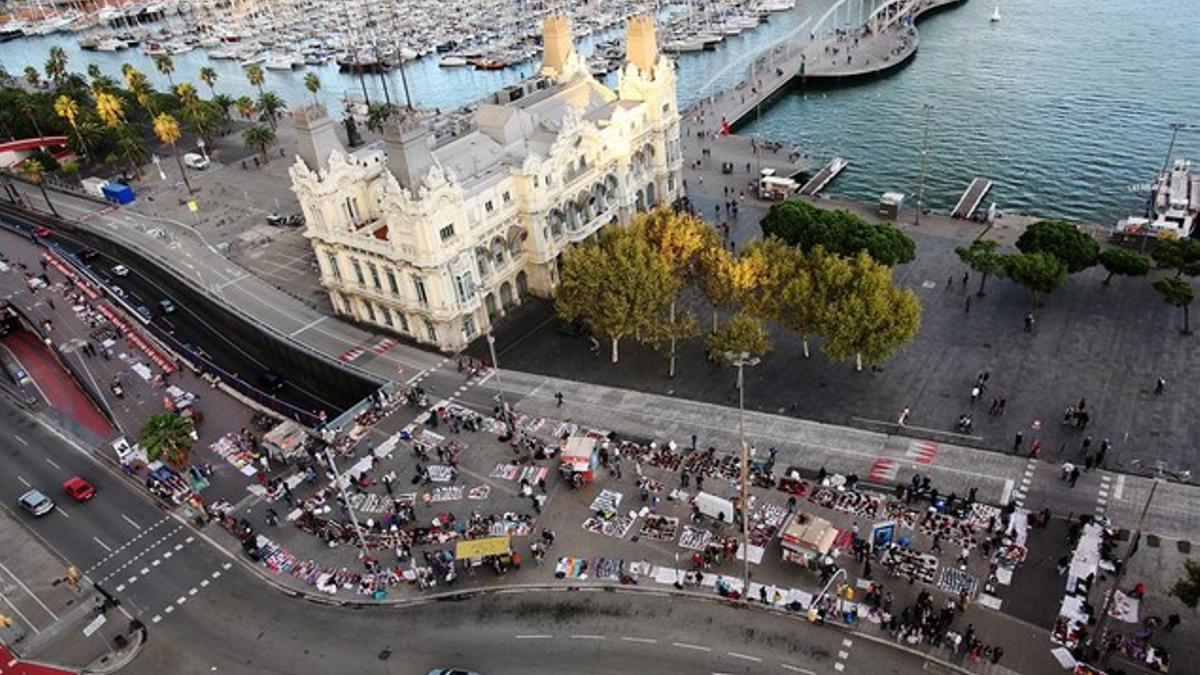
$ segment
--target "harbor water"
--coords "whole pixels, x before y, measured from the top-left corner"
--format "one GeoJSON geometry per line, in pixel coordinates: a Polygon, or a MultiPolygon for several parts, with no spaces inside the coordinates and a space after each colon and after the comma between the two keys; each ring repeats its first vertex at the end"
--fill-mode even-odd
{"type": "MultiPolygon", "coordinates": [[[[887,77],[838,89],[791,91],[740,131],[796,147],[820,161],[839,154],[851,165],[831,186],[828,194],[874,201],[885,191],[917,192],[924,125],[929,120],[929,146],[926,202],[931,208],[948,211],[974,176],[988,176],[996,183],[984,206],[994,201],[1001,210],[1064,217],[1105,224],[1142,209],[1147,194],[1139,190],[1163,163],[1172,121],[1200,125],[1200,43],[1194,39],[1200,19],[1194,0],[1054,0],[1002,0],[1000,22],[988,21],[997,3],[990,0],[973,0],[920,23],[920,51],[909,66],[887,77]]],[[[792,12],[772,14],[769,22],[725,41],[715,50],[678,56],[681,105],[740,80],[750,60],[781,39],[806,39],[835,0],[800,0],[792,12]]],[[[439,67],[437,55],[406,63],[404,75],[415,104],[446,109],[463,105],[536,72],[536,61],[500,71],[439,67]]],[[[65,48],[73,71],[95,62],[108,74],[119,78],[121,63],[134,63],[163,88],[167,79],[154,71],[152,60],[136,48],[117,53],[83,52],[68,33],[0,44],[0,64],[17,76],[27,64],[42,68],[50,45],[65,48]]],[[[347,94],[362,98],[360,80],[330,64],[291,71],[266,71],[266,87],[295,104],[309,99],[302,83],[304,72],[316,72],[323,82],[322,98],[336,111],[347,94]]],[[[205,91],[196,74],[207,64],[218,71],[217,91],[235,96],[254,93],[236,61],[208,59],[201,48],[175,56],[175,82],[189,80],[205,91]]],[[[1180,132],[1174,154],[1200,160],[1200,130],[1180,132]]],[[[597,42],[621,36],[618,29],[580,39],[580,50],[588,54],[597,42]]],[[[399,70],[387,75],[392,100],[404,97],[399,70]]],[[[367,76],[365,80],[371,100],[383,100],[380,76],[367,76]]],[[[823,28],[837,26],[832,16],[823,28]]]]}

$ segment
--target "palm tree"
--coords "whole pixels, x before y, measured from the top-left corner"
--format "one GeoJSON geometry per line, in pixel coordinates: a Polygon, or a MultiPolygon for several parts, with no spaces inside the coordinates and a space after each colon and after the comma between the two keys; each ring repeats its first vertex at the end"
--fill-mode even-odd
{"type": "Polygon", "coordinates": [[[146,155],[145,145],[139,132],[128,124],[123,124],[118,129],[118,134],[116,146],[116,150],[119,157],[127,162],[135,175],[140,178],[143,173],[142,168],[146,155]]]}
{"type": "Polygon", "coordinates": [[[237,98],[234,102],[234,106],[241,116],[248,120],[252,117],[255,111],[255,102],[248,96],[244,95],[237,98]]]}
{"type": "Polygon", "coordinates": [[[199,95],[191,83],[184,82],[175,87],[175,93],[180,104],[185,111],[192,112],[198,104],[200,100],[199,95]]]}
{"type": "Polygon", "coordinates": [[[124,119],[124,104],[122,99],[114,94],[102,90],[95,95],[95,106],[97,114],[104,123],[109,127],[117,127],[124,119]]]}
{"type": "Polygon", "coordinates": [[[44,67],[46,76],[56,84],[59,84],[67,72],[67,58],[64,51],[61,47],[56,46],[49,49],[49,57],[44,67]]]}
{"type": "Polygon", "coordinates": [[[244,130],[242,135],[246,147],[257,151],[262,158],[264,164],[268,163],[269,159],[267,149],[276,142],[276,135],[274,130],[270,128],[259,124],[256,124],[244,130]]]}
{"type": "Polygon", "coordinates": [[[103,76],[100,67],[94,63],[89,63],[86,69],[87,76],[93,81],[97,80],[103,76]]]}
{"type": "Polygon", "coordinates": [[[369,106],[366,124],[367,128],[375,131],[381,134],[384,126],[393,113],[393,107],[387,104],[381,103],[376,103],[369,106]]]}
{"type": "Polygon", "coordinates": [[[261,93],[258,103],[258,109],[265,115],[270,127],[274,130],[277,124],[276,117],[281,110],[286,109],[286,103],[274,93],[269,91],[261,93]]]}
{"type": "Polygon", "coordinates": [[[234,105],[235,101],[232,97],[226,94],[216,94],[211,98],[211,102],[219,107],[224,120],[229,120],[230,114],[230,108],[234,105]]]}
{"type": "Polygon", "coordinates": [[[210,94],[215,97],[215,83],[218,79],[218,75],[214,68],[206,66],[199,69],[199,79],[205,83],[210,89],[210,94]]]}
{"type": "Polygon", "coordinates": [[[64,95],[60,95],[54,102],[54,109],[57,115],[67,121],[72,130],[79,148],[86,153],[88,150],[88,145],[80,130],[79,118],[80,110],[77,102],[68,96],[64,95]]]}
{"type": "Polygon", "coordinates": [[[26,159],[22,165],[22,171],[28,180],[39,187],[48,207],[57,218],[59,215],[54,206],[50,200],[44,185],[45,167],[36,159],[26,159]]]}
{"type": "Polygon", "coordinates": [[[304,85],[313,97],[313,103],[317,104],[317,94],[321,87],[321,81],[315,73],[310,72],[305,74],[304,79],[304,85]]]}
{"type": "Polygon", "coordinates": [[[181,138],[180,124],[170,113],[163,112],[156,116],[153,123],[154,132],[160,141],[171,147],[189,193],[194,192],[188,178],[176,144],[181,138]]]}
{"type": "Polygon", "coordinates": [[[174,412],[168,411],[151,416],[142,427],[139,440],[140,445],[144,449],[149,460],[156,461],[162,459],[175,466],[182,466],[186,461],[194,441],[192,436],[194,429],[192,421],[174,412]]]}
{"type": "Polygon", "coordinates": [[[39,71],[35,68],[31,66],[27,66],[24,70],[24,75],[27,82],[34,87],[39,87],[41,76],[39,71]]]}
{"type": "Polygon", "coordinates": [[[260,96],[263,94],[264,73],[261,67],[257,64],[253,64],[247,68],[246,75],[250,84],[258,89],[260,96]]]}
{"type": "Polygon", "coordinates": [[[171,56],[166,54],[156,54],[153,58],[154,64],[159,73],[167,77],[169,85],[174,89],[174,84],[172,76],[175,69],[173,60],[171,56]]]}
{"type": "MultiPolygon", "coordinates": [[[[19,98],[18,106],[20,110],[30,122],[35,132],[39,138],[44,138],[45,134],[42,131],[37,119],[36,111],[33,100],[33,97],[23,91],[20,100],[19,98]]],[[[39,149],[44,151],[45,147],[40,145],[39,149]]]]}
{"type": "Polygon", "coordinates": [[[205,146],[212,149],[215,154],[216,149],[213,140],[221,127],[222,114],[218,105],[210,101],[198,101],[195,105],[185,111],[185,120],[189,129],[203,140],[205,146]]]}

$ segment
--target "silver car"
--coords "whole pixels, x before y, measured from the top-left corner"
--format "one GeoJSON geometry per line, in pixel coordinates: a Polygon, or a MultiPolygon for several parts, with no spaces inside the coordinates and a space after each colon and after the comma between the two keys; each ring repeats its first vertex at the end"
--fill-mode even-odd
{"type": "Polygon", "coordinates": [[[55,504],[48,496],[36,489],[31,489],[19,498],[20,505],[27,511],[35,516],[42,516],[54,510],[55,504]]]}

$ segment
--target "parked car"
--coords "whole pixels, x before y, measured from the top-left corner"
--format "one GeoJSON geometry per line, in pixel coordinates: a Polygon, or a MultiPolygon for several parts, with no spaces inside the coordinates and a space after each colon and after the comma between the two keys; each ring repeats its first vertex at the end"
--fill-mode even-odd
{"type": "Polygon", "coordinates": [[[50,498],[40,491],[36,489],[31,489],[22,495],[19,499],[20,506],[30,513],[35,516],[41,516],[50,512],[55,508],[55,504],[50,498]]]}
{"type": "Polygon", "coordinates": [[[119,286],[110,286],[110,291],[116,296],[121,298],[125,298],[126,294],[124,290],[119,286]]]}
{"type": "Polygon", "coordinates": [[[209,159],[197,153],[187,153],[183,155],[183,163],[190,168],[198,170],[202,170],[208,167],[210,163],[209,159]]]}
{"type": "Polygon", "coordinates": [[[112,273],[119,277],[124,277],[128,275],[130,271],[129,268],[122,264],[118,264],[111,268],[112,273]]]}
{"type": "Polygon", "coordinates": [[[63,490],[75,501],[79,503],[85,502],[95,496],[96,490],[89,482],[78,476],[74,476],[63,483],[63,490]]]}

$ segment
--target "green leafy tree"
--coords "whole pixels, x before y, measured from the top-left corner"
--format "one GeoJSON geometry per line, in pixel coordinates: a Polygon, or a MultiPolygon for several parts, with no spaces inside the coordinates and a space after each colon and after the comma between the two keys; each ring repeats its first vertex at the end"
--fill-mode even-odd
{"type": "Polygon", "coordinates": [[[809,336],[821,330],[830,298],[837,279],[836,269],[845,264],[844,259],[826,252],[822,246],[816,246],[807,254],[797,251],[798,258],[791,277],[780,292],[780,308],[777,320],[780,325],[798,335],[801,339],[804,358],[810,358],[809,336]]]}
{"type": "Polygon", "coordinates": [[[258,110],[262,113],[273,130],[277,128],[277,117],[280,112],[286,108],[286,104],[279,96],[272,92],[268,91],[260,94],[257,104],[258,110]]]}
{"type": "Polygon", "coordinates": [[[1094,237],[1082,230],[1074,224],[1059,220],[1048,220],[1032,223],[1018,239],[1017,248],[1023,253],[1043,252],[1052,255],[1065,264],[1068,273],[1077,273],[1096,264],[1099,254],[1099,246],[1094,237]]]}
{"type": "Polygon", "coordinates": [[[999,243],[993,240],[977,239],[966,247],[958,247],[954,250],[962,262],[981,275],[979,287],[976,294],[981,297],[985,295],[984,287],[989,276],[1003,276],[1005,272],[1005,256],[999,252],[999,243]]]}
{"type": "Polygon", "coordinates": [[[771,352],[772,346],[769,334],[762,320],[742,310],[736,314],[716,331],[707,336],[706,347],[710,360],[717,361],[723,360],[726,353],[740,354],[744,352],[759,358],[771,352]]]}
{"type": "MultiPolygon", "coordinates": [[[[659,208],[638,217],[632,226],[658,253],[669,267],[681,290],[685,285],[697,281],[702,273],[702,256],[706,250],[722,246],[714,230],[698,218],[686,213],[676,213],[666,208],[659,208]]],[[[678,342],[697,335],[697,321],[690,312],[678,312],[679,294],[678,288],[668,306],[666,316],[654,325],[651,337],[659,349],[666,352],[669,362],[668,377],[675,377],[678,342]]]]}
{"type": "Polygon", "coordinates": [[[256,124],[245,129],[242,133],[243,141],[247,147],[258,152],[261,157],[264,164],[269,162],[268,150],[276,141],[276,134],[274,130],[267,126],[256,124]]]}
{"type": "Polygon", "coordinates": [[[1200,240],[1190,239],[1164,239],[1156,242],[1150,256],[1160,265],[1173,269],[1176,273],[1176,279],[1184,275],[1193,276],[1200,275],[1200,240]]]}
{"type": "Polygon", "coordinates": [[[921,306],[913,290],[893,286],[890,268],[875,261],[863,250],[843,265],[831,265],[828,272],[829,300],[821,330],[825,338],[824,351],[831,360],[839,362],[854,356],[856,370],[861,371],[864,363],[875,364],[885,361],[916,336],[920,326],[921,306]]]}
{"type": "Polygon", "coordinates": [[[1200,602],[1200,564],[1189,559],[1184,561],[1184,575],[1177,580],[1168,594],[1177,598],[1191,609],[1195,609],[1200,602]]]}
{"type": "Polygon", "coordinates": [[[198,78],[207,85],[210,90],[210,96],[216,97],[215,84],[218,79],[218,74],[214,68],[207,66],[199,68],[198,78]]]}
{"type": "Polygon", "coordinates": [[[59,215],[49,197],[44,185],[45,169],[41,162],[36,159],[31,158],[26,160],[21,164],[22,172],[29,181],[38,186],[43,196],[50,211],[57,217],[59,215]]]}
{"type": "Polygon", "coordinates": [[[159,73],[167,77],[170,89],[175,89],[175,84],[172,77],[175,71],[175,67],[173,59],[169,54],[157,54],[153,56],[153,62],[156,69],[159,73]]]}
{"type": "Polygon", "coordinates": [[[1168,277],[1157,280],[1153,284],[1154,288],[1162,295],[1165,302],[1170,305],[1181,308],[1183,312],[1183,327],[1181,332],[1186,335],[1190,334],[1189,311],[1190,305],[1194,300],[1195,295],[1191,284],[1181,279],[1168,277]]]}
{"type": "Polygon", "coordinates": [[[1103,251],[1099,256],[1099,262],[1109,274],[1102,283],[1107,286],[1110,282],[1114,275],[1133,276],[1145,276],[1150,270],[1150,260],[1135,252],[1120,248],[1110,248],[1103,251]]]}
{"type": "Polygon", "coordinates": [[[800,200],[788,200],[772,206],[760,224],[765,237],[774,236],[789,244],[798,246],[806,252],[819,244],[829,252],[849,257],[866,250],[876,261],[889,266],[911,262],[915,257],[916,243],[898,228],[887,224],[871,223],[852,213],[842,210],[824,210],[800,200]]]}
{"type": "Polygon", "coordinates": [[[1039,304],[1039,294],[1048,294],[1061,287],[1067,277],[1067,265],[1057,257],[1047,252],[1040,252],[1013,254],[1005,256],[1005,264],[1006,274],[1014,281],[1030,290],[1035,304],[1039,304]]]}
{"type": "Polygon", "coordinates": [[[174,412],[168,411],[151,416],[142,427],[139,438],[139,443],[150,461],[162,460],[177,467],[184,465],[194,442],[192,434],[194,430],[192,421],[174,412]]]}
{"type": "Polygon", "coordinates": [[[642,333],[653,334],[653,325],[678,290],[678,283],[671,268],[652,246],[632,228],[606,228],[595,238],[565,251],[561,273],[561,280],[555,303],[558,314],[569,322],[582,318],[597,337],[611,341],[611,361],[617,363],[619,356],[619,340],[642,333]]]}
{"type": "Polygon", "coordinates": [[[712,308],[710,333],[718,330],[719,310],[733,307],[742,295],[739,291],[739,266],[737,260],[722,246],[700,251],[699,262],[703,271],[699,279],[700,286],[712,308]]]}

